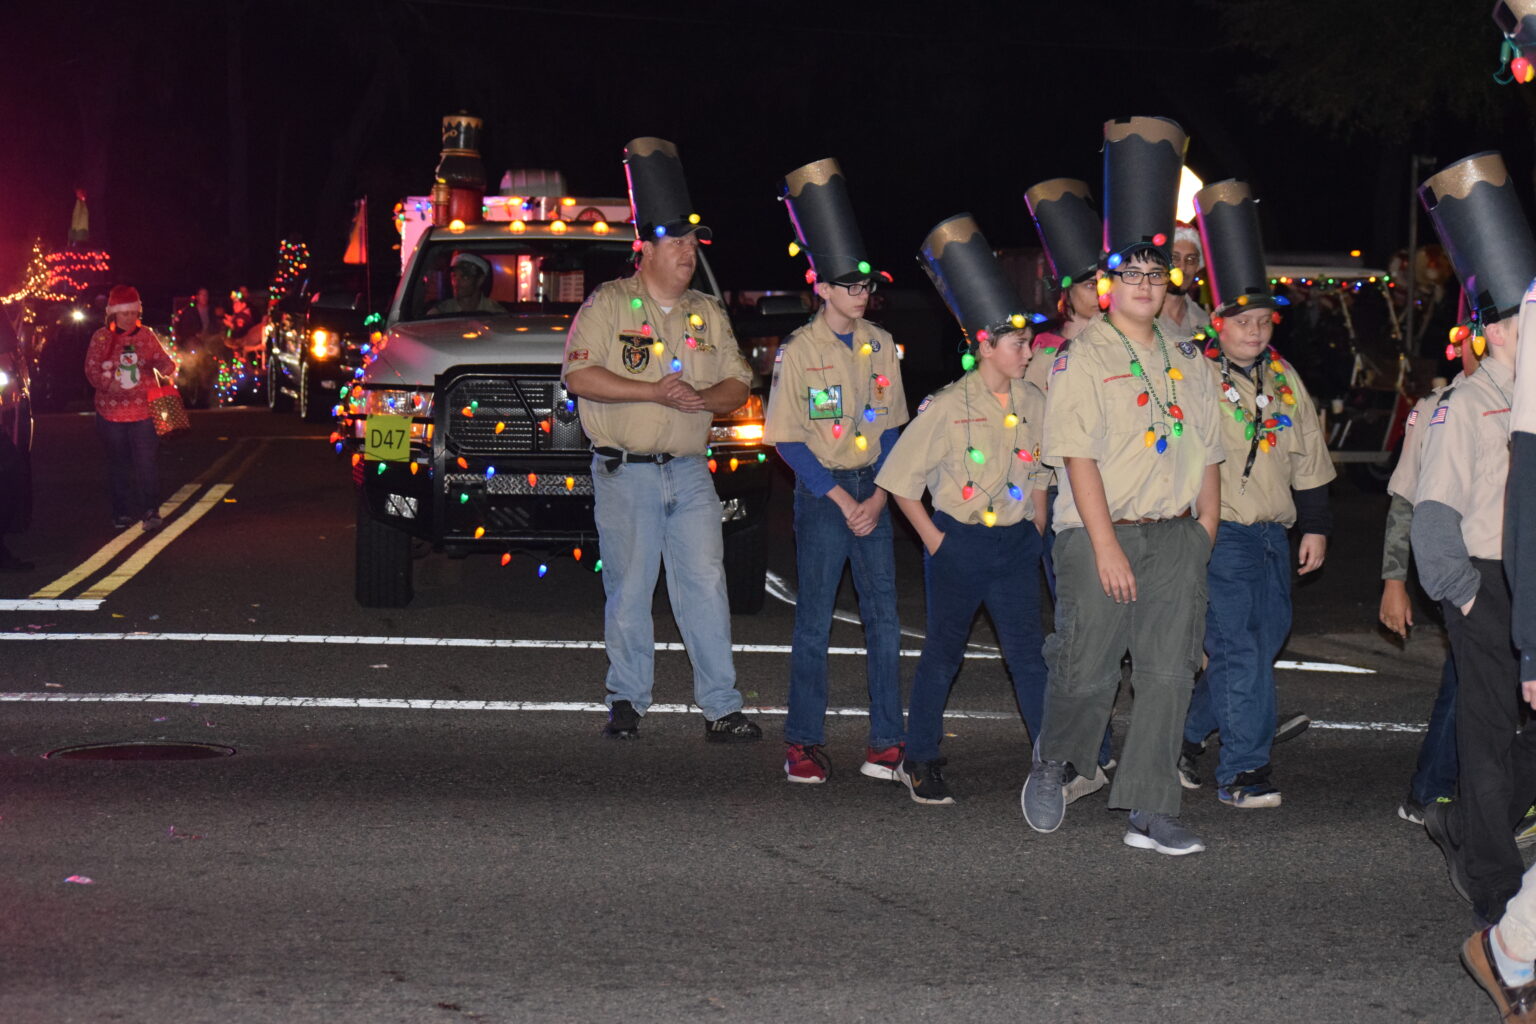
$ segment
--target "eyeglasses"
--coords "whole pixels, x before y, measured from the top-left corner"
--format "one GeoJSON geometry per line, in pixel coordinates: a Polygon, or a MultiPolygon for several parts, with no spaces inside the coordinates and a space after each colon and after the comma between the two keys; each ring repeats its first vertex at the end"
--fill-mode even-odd
{"type": "Polygon", "coordinates": [[[864,282],[849,284],[834,282],[836,286],[846,289],[850,296],[858,296],[866,294],[872,294],[877,291],[878,286],[878,282],[872,280],[864,282]]]}
{"type": "Polygon", "coordinates": [[[1171,264],[1176,266],[1179,265],[1194,267],[1201,265],[1201,256],[1197,253],[1192,253],[1181,257],[1175,253],[1171,258],[1171,264]]]}
{"type": "Polygon", "coordinates": [[[1109,271],[1128,285],[1138,285],[1144,278],[1150,286],[1158,286],[1166,284],[1169,278],[1167,270],[1158,269],[1151,271],[1127,270],[1119,270],[1109,271]]]}

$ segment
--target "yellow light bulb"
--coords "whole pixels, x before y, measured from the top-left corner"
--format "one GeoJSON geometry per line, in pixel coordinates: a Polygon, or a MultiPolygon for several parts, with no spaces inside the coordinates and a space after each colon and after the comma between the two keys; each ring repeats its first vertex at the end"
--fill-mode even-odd
{"type": "Polygon", "coordinates": [[[704,320],[699,314],[695,313],[689,315],[689,322],[692,327],[697,328],[703,326],[704,320]]]}
{"type": "Polygon", "coordinates": [[[868,445],[867,439],[860,433],[855,436],[855,445],[858,450],[862,451],[867,449],[868,445]]]}
{"type": "Polygon", "coordinates": [[[1004,423],[1005,427],[1012,428],[1016,426],[1019,421],[1017,415],[1010,412],[1005,417],[1004,423]]]}
{"type": "Polygon", "coordinates": [[[1015,313],[1010,318],[1010,323],[1013,328],[1018,329],[1022,329],[1025,325],[1025,317],[1021,314],[1015,313]]]}
{"type": "Polygon", "coordinates": [[[1486,349],[1486,337],[1480,333],[1473,336],[1472,342],[1474,354],[1480,358],[1483,356],[1486,349]]]}
{"type": "Polygon", "coordinates": [[[1174,267],[1169,270],[1168,275],[1169,282],[1176,287],[1182,286],[1184,281],[1184,276],[1182,271],[1179,267],[1174,267]]]}
{"type": "Polygon", "coordinates": [[[990,506],[982,512],[982,522],[987,527],[994,527],[997,521],[997,516],[994,510],[990,506]]]}
{"type": "Polygon", "coordinates": [[[861,355],[869,356],[873,350],[871,344],[868,342],[864,342],[860,349],[861,355]]]}
{"type": "Polygon", "coordinates": [[[1108,293],[1112,285],[1110,278],[1106,277],[1099,279],[1096,285],[1096,290],[1098,295],[1102,296],[1108,293]]]}
{"type": "Polygon", "coordinates": [[[797,242],[791,241],[788,245],[788,253],[791,258],[796,257],[800,253],[801,248],[797,242]]]}
{"type": "Polygon", "coordinates": [[[658,340],[652,344],[652,349],[655,355],[660,356],[664,354],[665,348],[664,341],[658,340]]]}

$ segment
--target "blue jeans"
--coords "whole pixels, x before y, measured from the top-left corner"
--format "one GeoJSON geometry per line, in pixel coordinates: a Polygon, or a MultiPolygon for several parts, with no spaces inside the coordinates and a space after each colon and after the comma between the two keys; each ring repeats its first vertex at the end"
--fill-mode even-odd
{"type": "Polygon", "coordinates": [[[1185,725],[1185,740],[1198,743],[1215,728],[1220,730],[1221,742],[1216,777],[1219,785],[1230,785],[1239,773],[1268,765],[1276,720],[1276,691],[1273,666],[1291,627],[1290,547],[1285,526],[1277,523],[1240,524],[1224,521],[1220,524],[1208,567],[1208,601],[1204,647],[1210,662],[1196,683],[1185,725]]]}
{"type": "Polygon", "coordinates": [[[736,690],[731,644],[731,625],[723,563],[721,506],[703,455],[678,458],[665,464],[625,463],[610,471],[607,457],[595,456],[592,463],[596,522],[600,539],[605,595],[605,643],[609,660],[606,703],[627,699],[642,715],[652,702],[654,675],[654,629],[651,609],[660,568],[665,560],[669,600],[694,671],[694,699],[709,720],[716,720],[743,707],[742,695],[736,690]]]}
{"type": "Polygon", "coordinates": [[[159,501],[158,453],[159,441],[152,419],[124,422],[109,420],[97,414],[96,427],[106,450],[112,512],[114,518],[132,518],[136,520],[157,512],[159,501]]]}
{"type": "Polygon", "coordinates": [[[1410,783],[1410,797],[1421,804],[1428,804],[1442,797],[1455,797],[1458,778],[1455,709],[1458,679],[1453,656],[1448,651],[1442,671],[1442,678],[1418,757],[1415,771],[1410,783]]]}
{"type": "MultiPolygon", "coordinates": [[[[813,745],[824,744],[824,719],[828,701],[827,651],[834,606],[845,563],[850,563],[865,631],[870,722],[868,745],[878,751],[904,742],[900,684],[900,633],[896,605],[895,572],[890,511],[884,507],[875,530],[863,537],[854,537],[838,507],[830,498],[815,495],[798,483],[793,501],[798,583],[785,740],[791,743],[813,745]]],[[[833,480],[859,502],[874,495],[874,468],[832,472],[833,480]]]]}
{"type": "Polygon", "coordinates": [[[961,666],[972,623],[979,606],[985,605],[991,616],[1014,688],[1019,710],[1032,738],[1038,738],[1042,719],[1047,675],[1042,649],[1038,575],[1042,543],[1034,523],[1025,521],[1006,528],[964,525],[941,511],[932,518],[945,537],[936,554],[924,553],[925,585],[928,630],[913,684],[908,719],[907,760],[927,762],[939,757],[943,714],[954,678],[961,666]]]}

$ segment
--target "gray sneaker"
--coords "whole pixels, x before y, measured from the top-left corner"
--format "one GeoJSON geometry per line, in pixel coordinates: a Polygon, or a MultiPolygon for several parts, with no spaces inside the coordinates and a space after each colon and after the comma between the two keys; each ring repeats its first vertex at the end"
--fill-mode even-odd
{"type": "Polygon", "coordinates": [[[1137,848],[1154,850],[1165,855],[1181,856],[1205,851],[1205,845],[1196,835],[1184,827],[1174,815],[1134,810],[1129,815],[1129,827],[1123,840],[1126,845],[1137,848]]]}
{"type": "Polygon", "coordinates": [[[1068,774],[1070,778],[1063,787],[1064,804],[1070,804],[1083,797],[1102,789],[1107,784],[1108,779],[1103,768],[1096,766],[1094,776],[1090,778],[1079,774],[1069,767],[1068,774]]]}
{"type": "Polygon", "coordinates": [[[1066,762],[1043,760],[1037,756],[1021,793],[1021,808],[1027,824],[1035,831],[1048,834],[1058,829],[1064,817],[1067,800],[1064,791],[1068,766],[1066,762]]]}

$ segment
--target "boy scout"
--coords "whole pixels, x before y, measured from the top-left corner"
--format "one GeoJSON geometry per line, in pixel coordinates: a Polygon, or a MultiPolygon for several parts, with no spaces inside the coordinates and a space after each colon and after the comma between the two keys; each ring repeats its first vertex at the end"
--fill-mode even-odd
{"type": "Polygon", "coordinates": [[[762,731],[741,713],[742,697],[735,685],[721,527],[721,507],[704,457],[712,415],[737,409],[747,398],[751,375],[720,305],[691,287],[700,239],[711,235],[693,211],[675,147],[664,139],[642,138],[628,143],[626,161],[640,261],[634,276],[601,284],[588,298],[571,325],[565,355],[564,381],[579,399],[580,421],[594,447],[592,471],[597,526],[603,554],[609,721],[604,733],[615,738],[633,738],[651,699],[654,675],[651,606],[662,560],[668,567],[668,595],[694,670],[694,696],[705,717],[706,740],[721,742],[759,739],[762,731]]]}
{"type": "Polygon", "coordinates": [[[1419,191],[1466,293],[1486,355],[1478,370],[1440,396],[1425,431],[1411,530],[1413,553],[1425,591],[1442,602],[1459,683],[1455,707],[1460,793],[1453,803],[1426,806],[1424,826],[1446,855],[1453,883],[1484,923],[1497,923],[1521,883],[1523,865],[1512,831],[1536,790],[1536,731],[1519,729],[1519,660],[1511,642],[1511,605],[1501,557],[1517,335],[1513,316],[1536,270],[1536,246],[1500,154],[1484,153],[1457,162],[1426,181],[1419,191]]]}
{"type": "Polygon", "coordinates": [[[1166,340],[1155,322],[1166,289],[1176,190],[1186,139],[1178,125],[1162,118],[1133,118],[1105,124],[1105,257],[1099,274],[1108,314],[1077,336],[1054,364],[1043,445],[1046,463],[1063,468],[1054,516],[1057,586],[1056,629],[1044,648],[1050,672],[1042,731],[1021,799],[1026,823],[1039,832],[1054,832],[1064,817],[1069,770],[1091,764],[1114,703],[1123,655],[1130,649],[1135,706],[1108,802],[1132,811],[1125,843],[1171,855],[1198,853],[1205,845],[1177,821],[1181,792],[1175,768],[1193,677],[1200,666],[1206,599],[1205,565],[1219,520],[1221,443],[1217,421],[1217,391],[1195,344],[1166,340]]]}
{"type": "Polygon", "coordinates": [[[1211,323],[1217,339],[1207,350],[1209,375],[1220,391],[1228,415],[1219,417],[1226,458],[1221,465],[1221,520],[1208,567],[1204,649],[1209,661],[1195,688],[1185,724],[1183,753],[1191,765],[1213,728],[1222,735],[1216,777],[1220,802],[1238,809],[1279,807],[1282,795],[1271,779],[1270,751],[1275,729],[1275,683],[1273,665],[1289,633],[1292,613],[1288,531],[1294,524],[1299,534],[1299,573],[1306,574],[1322,567],[1332,523],[1326,486],[1335,476],[1316,410],[1297,372],[1269,345],[1280,313],[1269,288],[1255,200],[1245,182],[1227,181],[1208,186],[1194,197],[1217,315],[1211,323]]]}
{"type": "Polygon", "coordinates": [[[908,417],[896,346],[889,334],[862,318],[878,282],[868,260],[837,161],[826,158],[787,174],[782,192],[801,249],[806,253],[822,307],[814,319],[791,335],[777,351],[764,438],[795,472],[794,521],[798,580],[785,737],[785,773],[790,783],[824,783],[830,764],[822,748],[827,697],[827,650],[834,606],[845,563],[850,563],[866,639],[870,725],[861,774],[882,780],[898,780],[904,745],[899,672],[900,645],[891,521],[884,492],[874,479],[908,417]]]}
{"type": "Polygon", "coordinates": [[[923,543],[927,607],[927,633],[912,689],[908,718],[908,743],[902,777],[913,800],[923,804],[953,804],[939,757],[943,713],[979,605],[990,611],[1022,716],[1032,736],[1039,735],[1045,674],[1041,645],[1038,572],[1044,504],[1038,448],[1044,399],[1039,390],[1022,379],[1031,356],[1029,317],[973,218],[964,213],[938,224],[925,239],[920,258],[966,336],[962,365],[968,371],[957,381],[924,400],[875,481],[891,493],[923,543]],[[920,501],[925,490],[932,494],[932,517],[920,501]]]}

